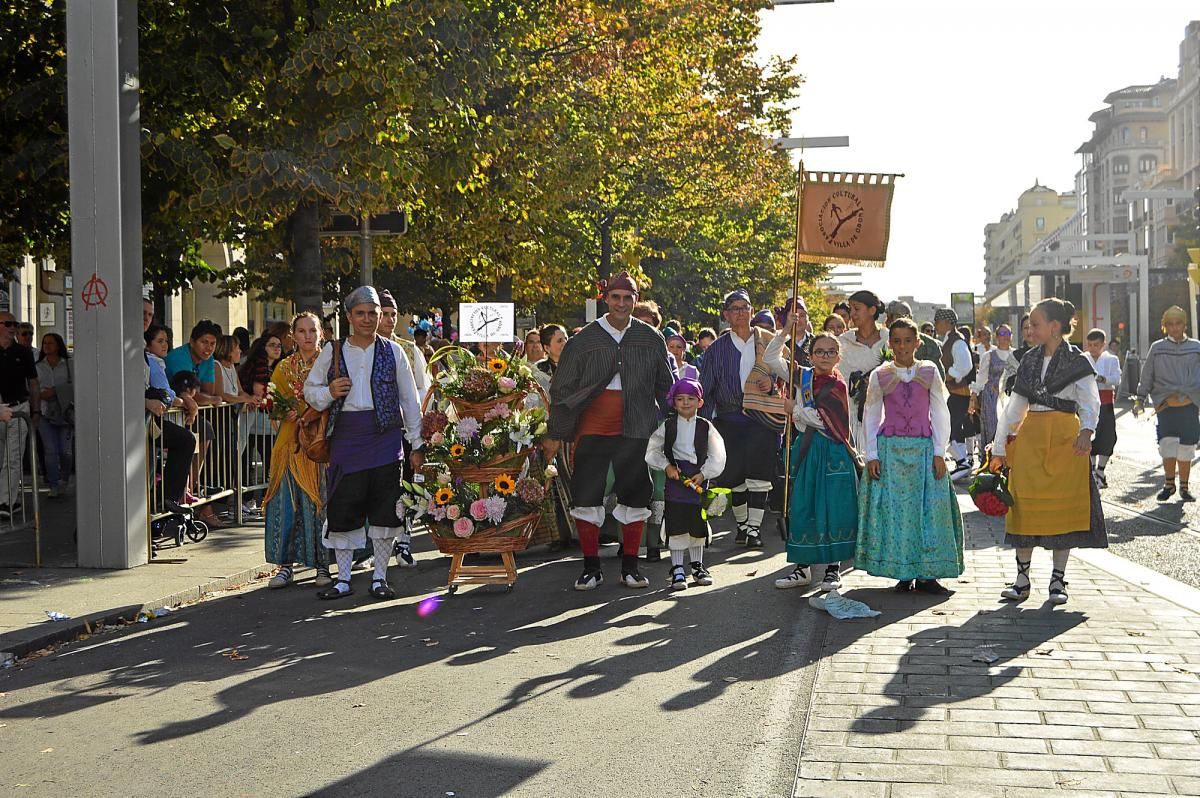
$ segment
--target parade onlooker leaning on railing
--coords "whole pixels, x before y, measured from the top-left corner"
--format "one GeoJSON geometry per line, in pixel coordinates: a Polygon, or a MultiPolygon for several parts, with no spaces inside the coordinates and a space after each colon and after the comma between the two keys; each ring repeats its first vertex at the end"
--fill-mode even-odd
{"type": "Polygon", "coordinates": [[[38,429],[44,450],[45,468],[50,498],[58,498],[62,482],[69,476],[72,459],[72,446],[74,427],[74,405],[73,372],[65,342],[56,332],[44,335],[41,344],[41,354],[36,364],[42,411],[38,429]]]}

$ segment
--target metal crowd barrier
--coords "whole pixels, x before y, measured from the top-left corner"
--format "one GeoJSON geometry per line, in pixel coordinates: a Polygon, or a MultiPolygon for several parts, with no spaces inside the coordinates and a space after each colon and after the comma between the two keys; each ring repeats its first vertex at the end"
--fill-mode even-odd
{"type": "MultiPolygon", "coordinates": [[[[179,504],[195,517],[198,509],[232,497],[232,513],[235,524],[242,524],[244,495],[248,491],[265,489],[269,481],[270,459],[276,436],[275,426],[264,411],[251,409],[243,405],[224,404],[201,407],[191,423],[187,423],[185,411],[177,408],[169,410],[162,418],[189,430],[196,438],[184,500],[179,504]]],[[[180,544],[185,535],[195,541],[203,538],[203,534],[196,534],[196,528],[171,507],[166,494],[164,466],[169,456],[164,446],[161,422],[150,415],[147,419],[147,449],[148,541],[152,554],[163,543],[173,538],[180,544]]]]}
{"type": "Polygon", "coordinates": [[[39,496],[40,490],[36,441],[38,436],[27,411],[13,411],[12,421],[0,423],[3,432],[0,436],[0,534],[8,535],[16,531],[32,527],[34,535],[35,563],[39,568],[42,564],[42,551],[39,496]],[[25,472],[26,464],[29,468],[28,480],[25,472]]]}

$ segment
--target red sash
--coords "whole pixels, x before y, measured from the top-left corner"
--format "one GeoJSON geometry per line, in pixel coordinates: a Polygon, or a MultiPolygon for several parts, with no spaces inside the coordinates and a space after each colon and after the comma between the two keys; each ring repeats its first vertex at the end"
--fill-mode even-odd
{"type": "Polygon", "coordinates": [[[605,390],[596,397],[581,415],[577,429],[576,441],[587,435],[610,436],[619,436],[623,434],[623,393],[619,390],[605,390]]]}
{"type": "Polygon", "coordinates": [[[1101,389],[1099,392],[1101,404],[1104,405],[1114,405],[1115,390],[1111,389],[1101,389]]]}

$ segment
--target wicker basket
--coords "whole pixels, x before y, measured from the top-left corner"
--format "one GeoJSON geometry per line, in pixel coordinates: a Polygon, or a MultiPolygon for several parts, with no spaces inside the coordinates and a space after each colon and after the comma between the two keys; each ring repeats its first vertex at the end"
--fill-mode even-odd
{"type": "Polygon", "coordinates": [[[460,478],[467,482],[488,483],[505,474],[510,475],[515,479],[528,459],[537,450],[532,447],[514,453],[510,453],[502,455],[480,464],[456,463],[448,460],[445,464],[453,476],[460,478]]]}
{"type": "Polygon", "coordinates": [[[494,553],[518,551],[524,550],[528,546],[531,534],[540,520],[541,512],[539,511],[507,521],[499,526],[478,530],[468,538],[459,538],[438,524],[431,524],[431,536],[440,552],[449,554],[464,553],[494,553]]]}
{"type": "Polygon", "coordinates": [[[457,415],[460,419],[470,416],[482,421],[486,412],[499,405],[506,404],[517,409],[523,402],[528,393],[524,391],[516,391],[510,394],[503,394],[487,400],[475,402],[459,397],[451,396],[447,397],[455,409],[457,415]]]}

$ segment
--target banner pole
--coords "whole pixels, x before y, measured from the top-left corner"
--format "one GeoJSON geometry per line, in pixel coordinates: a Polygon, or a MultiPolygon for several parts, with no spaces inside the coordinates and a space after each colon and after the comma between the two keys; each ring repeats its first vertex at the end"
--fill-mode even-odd
{"type": "MultiPolygon", "coordinates": [[[[804,178],[804,166],[801,158],[798,169],[795,234],[796,236],[792,280],[792,314],[798,302],[799,275],[801,238],[801,216],[803,204],[804,178]]],[[[790,533],[791,453],[794,424],[790,414],[785,426],[785,444],[783,454],[783,462],[785,474],[785,490],[783,500],[782,524],[781,535],[786,540],[790,533]]],[[[789,345],[791,357],[787,360],[789,366],[788,389],[788,398],[795,402],[794,388],[796,369],[795,347],[796,343],[796,334],[793,330],[789,345]]],[[[784,324],[788,325],[789,319],[785,318],[784,324]]]]}

